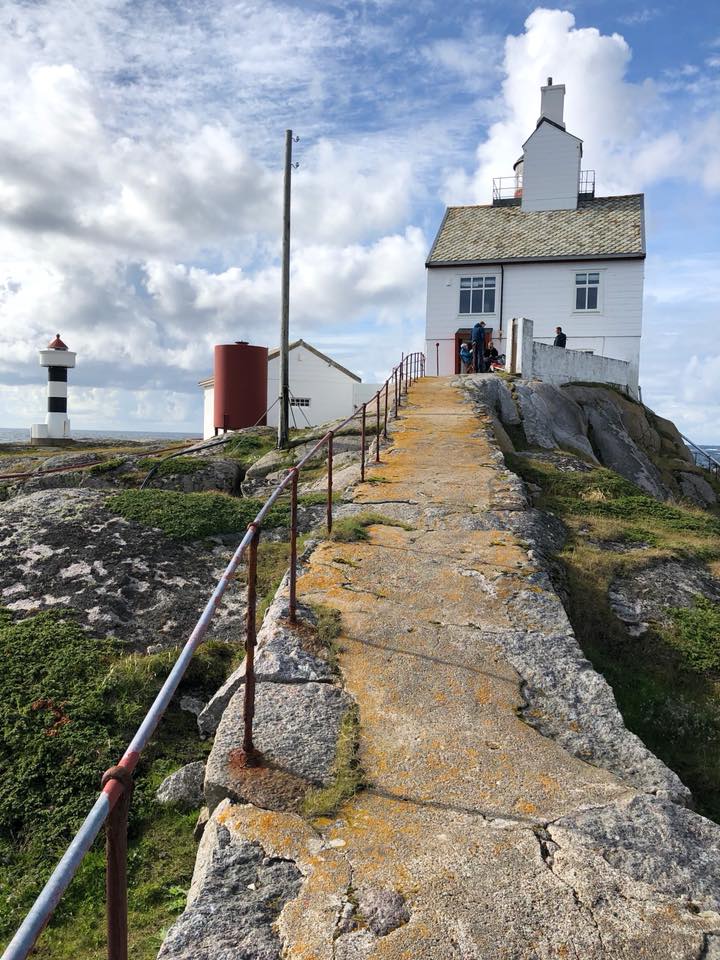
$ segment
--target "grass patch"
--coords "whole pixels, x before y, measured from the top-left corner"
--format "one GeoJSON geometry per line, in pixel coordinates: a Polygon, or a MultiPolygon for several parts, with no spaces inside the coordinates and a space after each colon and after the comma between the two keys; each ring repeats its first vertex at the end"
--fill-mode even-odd
{"type": "Polygon", "coordinates": [[[369,536],[367,528],[373,525],[380,525],[397,527],[407,530],[413,530],[411,526],[402,521],[393,519],[378,513],[366,512],[354,516],[343,518],[334,522],[329,539],[339,542],[348,542],[369,541],[369,536]]]}
{"type": "MultiPolygon", "coordinates": [[[[318,491],[298,495],[298,504],[305,506],[311,506],[326,505],[327,501],[327,491],[318,491]]],[[[342,502],[342,494],[335,492],[332,495],[332,503],[338,503],[342,502]]]]}
{"type": "MultiPolygon", "coordinates": [[[[4,666],[0,678],[0,765],[4,772],[0,785],[0,942],[8,940],[96,798],[101,772],[117,760],[168,673],[178,650],[149,655],[123,656],[124,646],[114,639],[88,636],[75,620],[54,609],[13,623],[6,611],[0,618],[0,654],[4,666]]],[[[153,793],[165,775],[183,764],[204,757],[209,745],[199,741],[194,716],[179,709],[176,698],[139,764],[130,817],[130,851],[129,864],[132,955],[143,960],[156,956],[161,928],[173,920],[191,876],[195,853],[192,832],[195,816],[159,807],[153,793]]],[[[40,942],[36,956],[60,958],[97,956],[104,941],[104,855],[100,838],[86,858],[40,942]]],[[[179,695],[191,691],[208,697],[226,677],[233,650],[225,644],[209,643],[200,648],[180,686],[179,695]]]]}
{"type": "Polygon", "coordinates": [[[272,437],[254,434],[239,434],[224,444],[224,453],[227,457],[238,460],[246,468],[276,447],[276,443],[272,437]]]}
{"type": "Polygon", "coordinates": [[[329,606],[317,603],[312,605],[312,609],[316,617],[316,628],[318,639],[322,647],[326,652],[328,662],[333,670],[339,670],[339,655],[341,651],[336,639],[341,635],[342,627],[342,620],[340,611],[329,606]]]}
{"type": "Polygon", "coordinates": [[[154,476],[163,477],[182,475],[191,475],[202,469],[203,463],[200,459],[187,456],[179,456],[168,459],[145,457],[136,462],[139,469],[148,471],[155,470],[154,476]]]}
{"type": "Polygon", "coordinates": [[[388,484],[393,482],[387,478],[381,475],[373,475],[371,476],[366,476],[364,483],[366,483],[375,485],[380,484],[388,484]]]}
{"type": "MultiPolygon", "coordinates": [[[[157,490],[126,490],[108,497],[106,504],[109,509],[125,518],[153,528],[159,528],[171,538],[183,541],[192,541],[216,534],[239,532],[247,528],[262,506],[263,501],[252,498],[240,499],[216,492],[187,493],[157,490]]],[[[289,523],[289,504],[282,503],[272,507],[265,522],[268,527],[285,525],[289,523]]]]}
{"type": "Polygon", "coordinates": [[[694,607],[671,610],[671,626],[654,625],[640,638],[631,638],[612,610],[608,596],[610,584],[618,577],[628,577],[658,560],[688,558],[706,563],[720,557],[719,525],[717,515],[692,507],[658,502],[642,494],[633,484],[611,471],[601,468],[580,472],[562,472],[546,462],[507,455],[508,465],[523,477],[542,488],[538,506],[559,516],[568,528],[568,540],[558,557],[568,615],[585,655],[610,683],[627,726],[691,788],[701,813],[720,821],[720,607],[700,597],[694,607]]]}
{"type": "Polygon", "coordinates": [[[114,470],[126,463],[126,458],[117,456],[110,458],[102,462],[94,464],[88,469],[88,473],[95,475],[100,475],[114,470]]]}
{"type": "Polygon", "coordinates": [[[341,722],[337,743],[333,781],[329,786],[310,790],[303,801],[303,812],[306,817],[311,818],[329,816],[335,813],[343,802],[349,799],[365,786],[366,781],[358,760],[360,730],[359,713],[357,706],[353,706],[345,714],[341,722]]]}
{"type": "Polygon", "coordinates": [[[683,657],[691,668],[700,671],[720,671],[720,606],[707,598],[699,596],[694,607],[673,608],[669,611],[672,621],[673,627],[663,633],[670,644],[682,652],[683,657]]]}

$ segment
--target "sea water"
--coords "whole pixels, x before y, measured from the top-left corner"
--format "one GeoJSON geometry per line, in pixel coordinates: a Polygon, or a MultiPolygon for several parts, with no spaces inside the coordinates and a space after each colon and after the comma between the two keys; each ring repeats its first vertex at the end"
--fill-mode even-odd
{"type": "MultiPolygon", "coordinates": [[[[187,432],[126,431],[72,430],[72,439],[98,440],[103,439],[140,441],[159,440],[180,440],[184,439],[195,440],[201,439],[200,435],[187,432]]],[[[0,428],[0,444],[11,443],[29,443],[30,437],[30,428],[0,428]]]]}

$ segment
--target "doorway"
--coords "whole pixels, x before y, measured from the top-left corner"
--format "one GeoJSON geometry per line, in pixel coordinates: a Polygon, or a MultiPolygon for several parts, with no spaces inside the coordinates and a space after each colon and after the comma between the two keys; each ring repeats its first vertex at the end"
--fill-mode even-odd
{"type": "MultiPolygon", "coordinates": [[[[455,373],[459,374],[461,369],[459,351],[463,342],[471,343],[472,328],[463,328],[457,330],[455,336],[455,373]]],[[[492,341],[493,328],[485,327],[485,347],[492,341]]]]}

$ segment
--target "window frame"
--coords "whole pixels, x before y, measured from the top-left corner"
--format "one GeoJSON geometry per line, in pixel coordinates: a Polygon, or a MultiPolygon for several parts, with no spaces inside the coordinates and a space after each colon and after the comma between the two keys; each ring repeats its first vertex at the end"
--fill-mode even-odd
{"type": "Polygon", "coordinates": [[[306,397],[291,397],[289,403],[290,407],[304,408],[308,408],[311,406],[311,402],[312,398],[306,397]]]}
{"type": "Polygon", "coordinates": [[[485,273],[481,274],[458,274],[457,304],[457,317],[491,317],[496,315],[499,289],[499,275],[494,273],[485,273]],[[485,307],[486,297],[489,291],[493,291],[493,309],[475,312],[471,309],[467,312],[460,310],[462,293],[469,289],[470,297],[470,308],[472,308],[472,293],[478,289],[481,293],[483,309],[485,307]],[[469,281],[469,287],[463,287],[463,281],[469,281]],[[473,281],[481,283],[473,287],[473,281]]]}
{"type": "Polygon", "coordinates": [[[580,316],[598,314],[603,313],[604,272],[604,268],[596,268],[580,269],[574,268],[572,272],[572,312],[580,316]],[[587,291],[594,287],[597,291],[597,306],[590,308],[577,306],[577,289],[584,289],[586,292],[586,303],[587,301],[587,291]],[[580,274],[588,278],[592,275],[597,275],[598,278],[597,283],[591,283],[587,278],[584,284],[577,284],[577,278],[580,274]]]}

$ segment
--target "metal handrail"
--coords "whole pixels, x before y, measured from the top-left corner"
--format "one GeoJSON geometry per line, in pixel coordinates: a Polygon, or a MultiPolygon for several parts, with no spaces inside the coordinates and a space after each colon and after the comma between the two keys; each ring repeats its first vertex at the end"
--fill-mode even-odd
{"type": "Polygon", "coordinates": [[[389,390],[392,382],[394,414],[396,418],[410,384],[425,374],[425,356],[419,352],[403,357],[377,392],[337,426],[325,433],[288,472],[271,493],[247,529],[168,676],[119,762],[103,774],[100,794],[3,954],[1,960],[25,960],[31,951],[104,824],[106,828],[106,904],[109,960],[127,960],[127,825],[133,773],[144,749],[162,718],[197,648],[204,638],[213,615],[245,554],[248,560],[248,596],[245,645],[246,663],[243,745],[240,760],[248,766],[261,765],[262,757],[252,743],[255,691],[254,659],[257,592],[257,553],[263,522],[278,499],[290,486],[291,502],[290,538],[291,542],[289,618],[295,623],[297,615],[297,526],[298,478],[301,470],[324,445],[328,447],[327,528],[332,529],[332,464],[334,435],[357,417],[361,417],[361,480],[365,479],[367,414],[369,406],[375,405],[375,462],[380,462],[380,437],[387,437],[389,390]],[[384,393],[384,417],[380,412],[381,397],[384,393]]]}
{"type": "Polygon", "coordinates": [[[704,458],[708,464],[705,468],[716,477],[720,477],[720,462],[717,460],[682,433],[679,433],[682,439],[691,449],[694,461],[697,466],[703,466],[697,462],[697,456],[704,458]]]}

